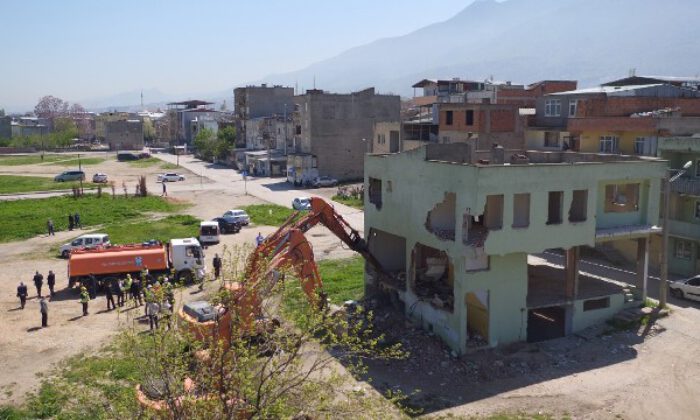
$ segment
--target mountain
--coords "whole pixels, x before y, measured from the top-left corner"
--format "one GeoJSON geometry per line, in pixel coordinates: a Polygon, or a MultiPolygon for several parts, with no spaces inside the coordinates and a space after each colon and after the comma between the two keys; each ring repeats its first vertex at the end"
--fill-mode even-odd
{"type": "Polygon", "coordinates": [[[636,74],[692,76],[700,73],[700,25],[695,24],[700,11],[700,0],[510,0],[499,2],[492,0],[478,0],[447,21],[430,25],[403,36],[383,39],[348,50],[336,56],[293,72],[271,75],[265,78],[266,82],[310,88],[315,78],[317,88],[343,93],[375,85],[379,91],[410,95],[412,84],[423,78],[448,78],[457,77],[480,80],[493,76],[497,79],[525,83],[546,79],[576,79],[580,86],[591,86],[627,75],[630,69],[636,69],[636,74]]]}

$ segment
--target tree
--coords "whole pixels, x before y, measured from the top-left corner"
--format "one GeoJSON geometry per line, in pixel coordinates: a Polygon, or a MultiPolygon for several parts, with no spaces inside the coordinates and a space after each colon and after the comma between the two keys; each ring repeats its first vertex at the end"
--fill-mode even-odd
{"type": "Polygon", "coordinates": [[[205,160],[211,160],[215,156],[216,142],[216,138],[212,130],[207,128],[204,128],[199,131],[195,137],[194,141],[194,145],[198,155],[205,160]]]}
{"type": "Polygon", "coordinates": [[[145,142],[149,143],[155,140],[156,136],[154,125],[151,119],[149,118],[144,118],[143,124],[143,128],[144,140],[145,142]]]}
{"type": "Polygon", "coordinates": [[[269,260],[258,271],[260,284],[243,277],[250,274],[237,268],[244,264],[244,254],[240,250],[233,255],[225,250],[223,279],[238,281],[240,286],[234,290],[223,286],[212,298],[212,303],[229,309],[229,318],[222,316],[214,322],[218,325],[199,338],[188,328],[158,328],[153,335],[144,336],[134,329],[126,333],[124,347],[120,352],[137,361],[142,377],[140,388],[146,398],[161,402],[161,412],[148,414],[163,418],[218,418],[227,419],[250,418],[304,418],[375,417],[386,416],[386,411],[372,413],[373,407],[369,398],[350,392],[349,375],[341,373],[343,367],[353,374],[363,374],[366,370],[362,362],[369,358],[382,360],[406,357],[399,344],[390,345],[372,331],[372,315],[358,306],[354,311],[332,314],[318,309],[320,295],[308,301],[290,268],[280,268],[277,276],[270,275],[269,260]],[[242,302],[261,301],[260,316],[253,327],[239,318],[242,302]],[[293,302],[281,309],[279,302],[293,302]]]}
{"type": "Polygon", "coordinates": [[[68,115],[69,103],[51,95],[48,95],[41,98],[35,107],[34,112],[37,117],[46,118],[53,118],[68,115]]]}

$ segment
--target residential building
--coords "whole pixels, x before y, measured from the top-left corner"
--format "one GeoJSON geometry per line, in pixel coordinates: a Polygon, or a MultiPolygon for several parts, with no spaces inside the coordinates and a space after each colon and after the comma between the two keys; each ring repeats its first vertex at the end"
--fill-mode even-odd
{"type": "Polygon", "coordinates": [[[111,150],[142,150],[144,145],[143,121],[139,119],[119,119],[121,120],[107,121],[104,124],[104,140],[111,150]]]}
{"type": "Polygon", "coordinates": [[[439,115],[439,143],[475,142],[477,150],[489,150],[495,143],[507,149],[520,150],[524,148],[524,133],[525,119],[520,116],[519,106],[510,104],[491,104],[450,103],[440,104],[439,115]]]}
{"type": "Polygon", "coordinates": [[[234,91],[234,113],[237,126],[238,140],[237,147],[246,148],[252,148],[246,143],[249,137],[246,132],[248,120],[264,117],[280,116],[283,117],[291,115],[294,109],[294,89],[290,87],[286,87],[278,85],[270,86],[263,84],[259,86],[249,86],[236,88],[234,91]]]}
{"type": "Polygon", "coordinates": [[[212,123],[202,123],[202,121],[218,121],[221,112],[206,107],[214,103],[200,100],[189,100],[185,101],[168,103],[168,112],[171,118],[173,141],[178,145],[185,144],[191,146],[194,140],[198,128],[205,124],[212,125],[212,123]]]}
{"type": "Polygon", "coordinates": [[[0,116],[0,139],[5,138],[5,139],[13,137],[12,136],[12,117],[8,116],[0,116]]]}
{"type": "Polygon", "coordinates": [[[527,148],[550,150],[572,150],[584,152],[619,153],[655,156],[658,138],[670,135],[683,135],[700,129],[700,119],[690,117],[700,117],[700,93],[697,89],[666,84],[604,86],[549,94],[537,100],[536,115],[526,131],[527,148]]]}
{"type": "Polygon", "coordinates": [[[244,126],[244,133],[246,137],[246,149],[242,151],[245,168],[252,174],[259,176],[286,176],[287,151],[293,149],[293,123],[291,112],[288,116],[276,115],[252,118],[245,121],[244,126]]]}
{"type": "Polygon", "coordinates": [[[40,136],[47,135],[51,130],[52,123],[49,118],[31,117],[22,117],[11,123],[11,137],[19,137],[40,136]]]}
{"type": "Polygon", "coordinates": [[[685,276],[691,276],[700,273],[700,135],[662,138],[659,141],[659,156],[667,160],[670,168],[682,168],[686,162],[692,162],[692,166],[679,178],[672,183],[669,210],[669,229],[668,262],[669,272],[685,276]]]}
{"type": "Polygon", "coordinates": [[[298,183],[308,181],[308,174],[316,172],[323,176],[330,176],[340,180],[348,180],[361,179],[363,175],[364,154],[368,152],[372,145],[375,123],[385,121],[398,121],[400,113],[400,96],[376,94],[373,88],[347,94],[332,94],[317,90],[308,90],[306,94],[295,97],[293,150],[288,154],[302,156],[294,161],[318,165],[314,167],[288,166],[288,180],[298,183]]]}
{"type": "Polygon", "coordinates": [[[107,112],[101,113],[95,117],[95,135],[97,139],[101,141],[105,141],[106,135],[106,124],[110,122],[132,119],[139,119],[138,114],[126,112],[118,112],[107,112]]]}
{"type": "Polygon", "coordinates": [[[367,296],[382,294],[402,307],[407,317],[440,337],[456,352],[463,353],[472,348],[500,345],[520,341],[537,341],[573,333],[610,318],[621,309],[639,306],[645,297],[650,235],[658,234],[659,194],[666,161],[628,156],[563,152],[523,151],[512,153],[499,146],[487,151],[478,151],[473,143],[433,144],[398,154],[365,156],[365,231],[370,252],[377,258],[386,275],[377,273],[368,266],[365,278],[367,296]],[[627,285],[582,273],[578,270],[582,247],[623,239],[636,241],[639,256],[636,283],[627,285]],[[562,255],[563,265],[549,264],[542,254],[545,250],[562,255]]]}

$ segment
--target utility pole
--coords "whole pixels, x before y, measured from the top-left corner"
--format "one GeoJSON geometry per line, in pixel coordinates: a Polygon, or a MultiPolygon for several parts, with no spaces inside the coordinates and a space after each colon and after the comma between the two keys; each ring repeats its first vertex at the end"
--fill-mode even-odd
{"type": "Polygon", "coordinates": [[[670,173],[667,169],[664,179],[664,216],[662,226],[662,242],[660,260],[660,269],[659,302],[659,308],[664,308],[667,303],[667,299],[668,263],[668,223],[669,217],[671,186],[670,173]]]}

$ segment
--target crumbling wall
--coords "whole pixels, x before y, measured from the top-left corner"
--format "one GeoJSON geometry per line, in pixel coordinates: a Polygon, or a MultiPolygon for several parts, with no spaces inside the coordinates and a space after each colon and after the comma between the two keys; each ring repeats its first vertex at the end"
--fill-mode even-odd
{"type": "Polygon", "coordinates": [[[428,213],[426,219],[425,226],[427,230],[435,235],[442,240],[455,240],[456,222],[456,194],[452,192],[446,192],[443,201],[435,205],[428,213]]]}

